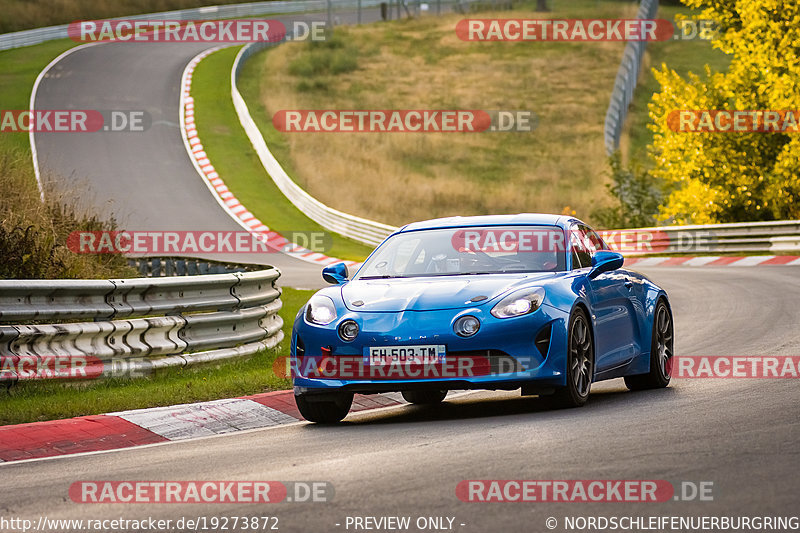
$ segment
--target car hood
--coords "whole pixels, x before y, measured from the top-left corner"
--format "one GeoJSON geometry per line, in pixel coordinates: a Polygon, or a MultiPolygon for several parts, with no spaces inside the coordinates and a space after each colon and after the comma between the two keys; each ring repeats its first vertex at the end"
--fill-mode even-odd
{"type": "Polygon", "coordinates": [[[532,281],[542,281],[552,279],[558,273],[531,273],[527,274],[501,274],[425,277],[393,279],[357,280],[349,282],[341,288],[344,305],[351,311],[369,312],[430,311],[435,310],[467,308],[485,304],[511,289],[528,285],[532,281]],[[481,295],[487,298],[473,303],[472,299],[481,295]]]}

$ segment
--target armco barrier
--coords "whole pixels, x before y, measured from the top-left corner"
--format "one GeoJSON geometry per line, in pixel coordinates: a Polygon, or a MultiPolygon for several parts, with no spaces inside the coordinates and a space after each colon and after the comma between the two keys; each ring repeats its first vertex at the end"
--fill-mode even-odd
{"type": "MultiPolygon", "coordinates": [[[[616,78],[605,120],[604,133],[606,151],[609,156],[618,149],[622,130],[638,79],[640,69],[646,46],[646,41],[628,41],[625,47],[622,60],[616,78]]],[[[638,19],[654,19],[658,9],[658,0],[642,0],[637,15],[638,19]]]]}
{"type": "MultiPolygon", "coordinates": [[[[324,0],[293,0],[285,1],[279,0],[203,7],[120,17],[108,20],[184,20],[211,20],[245,18],[266,15],[318,12],[327,9],[328,3],[324,0]]],[[[69,38],[67,24],[0,34],[0,50],[10,49],[38,44],[52,40],[69,38]]],[[[345,9],[360,9],[379,6],[383,0],[331,0],[331,7],[336,10],[345,9]]]]}
{"type": "Polygon", "coordinates": [[[185,257],[141,257],[129,259],[129,264],[137,269],[141,275],[145,277],[178,276],[191,276],[203,274],[218,274],[251,271],[259,267],[251,265],[238,265],[185,257]]]}
{"type": "MultiPolygon", "coordinates": [[[[326,5],[325,0],[294,0],[290,1],[280,1],[258,2],[204,7],[121,17],[112,20],[209,20],[235,18],[242,18],[281,13],[297,13],[323,10],[326,5]]],[[[57,39],[68,38],[68,24],[60,25],[8,33],[0,35],[0,50],[29,46],[57,39]]],[[[348,5],[355,5],[355,1],[347,1],[348,5]]],[[[365,1],[364,5],[375,5],[365,1]]]]}
{"type": "Polygon", "coordinates": [[[800,252],[800,220],[778,221],[656,227],[622,230],[600,231],[601,234],[611,248],[618,249],[628,256],[707,254],[786,254],[800,252]]]}
{"type": "Polygon", "coordinates": [[[241,124],[267,173],[287,199],[309,218],[327,230],[334,232],[360,242],[373,246],[378,244],[396,229],[395,227],[341,212],[326,205],[310,195],[291,179],[270,151],[261,133],[249,112],[246,104],[237,87],[237,79],[243,64],[253,53],[272,46],[272,43],[251,43],[242,48],[235,59],[231,74],[231,93],[234,106],[241,124]]]}
{"type": "MultiPolygon", "coordinates": [[[[279,189],[301,212],[327,230],[375,247],[397,228],[386,224],[344,213],[328,206],[313,197],[292,180],[270,151],[247,106],[237,87],[238,77],[245,62],[256,52],[274,46],[279,43],[260,42],[245,45],[236,56],[231,73],[231,96],[240,122],[266,171],[279,189]]],[[[469,5],[472,1],[450,1],[440,2],[437,11],[441,11],[441,3],[455,11],[464,12],[469,9],[469,5]]],[[[379,1],[363,5],[379,5],[379,1]]]]}
{"type": "Polygon", "coordinates": [[[0,325],[0,382],[42,378],[39,374],[21,375],[21,358],[28,362],[28,370],[45,365],[49,358],[82,359],[96,366],[90,371],[91,377],[140,375],[158,368],[227,360],[252,354],[260,350],[276,346],[283,339],[280,293],[275,284],[281,272],[274,268],[263,266],[261,270],[199,276],[103,280],[0,280],[0,322],[16,324],[0,325]],[[70,320],[87,321],[61,323],[70,320]]]}

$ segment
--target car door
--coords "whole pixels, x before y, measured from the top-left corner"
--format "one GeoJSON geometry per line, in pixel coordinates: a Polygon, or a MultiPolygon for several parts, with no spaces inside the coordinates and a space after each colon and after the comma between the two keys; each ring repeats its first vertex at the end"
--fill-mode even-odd
{"type": "Polygon", "coordinates": [[[591,269],[591,260],[595,252],[607,248],[602,240],[593,230],[582,224],[575,224],[571,231],[570,241],[573,248],[573,261],[578,260],[586,273],[589,299],[592,306],[592,319],[594,324],[596,349],[595,358],[597,373],[609,370],[627,363],[637,354],[639,348],[635,340],[635,311],[632,304],[633,292],[633,284],[623,270],[602,273],[592,280],[587,279],[591,269]]]}

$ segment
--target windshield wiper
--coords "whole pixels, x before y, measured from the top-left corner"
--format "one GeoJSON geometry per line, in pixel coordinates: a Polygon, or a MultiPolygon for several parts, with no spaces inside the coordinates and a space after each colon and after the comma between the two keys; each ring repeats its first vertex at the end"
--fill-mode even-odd
{"type": "Polygon", "coordinates": [[[479,272],[475,272],[463,272],[441,273],[435,273],[431,274],[431,277],[460,276],[473,275],[485,275],[499,273],[495,272],[483,271],[479,272]]]}
{"type": "Polygon", "coordinates": [[[402,276],[383,275],[379,275],[377,276],[363,276],[358,278],[360,280],[385,279],[401,278],[402,276]]]}

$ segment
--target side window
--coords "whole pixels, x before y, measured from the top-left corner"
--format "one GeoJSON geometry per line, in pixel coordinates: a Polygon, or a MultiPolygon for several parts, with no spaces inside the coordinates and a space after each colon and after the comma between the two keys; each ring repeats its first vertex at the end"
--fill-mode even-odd
{"type": "Polygon", "coordinates": [[[591,253],[586,245],[588,240],[584,231],[581,230],[582,226],[574,225],[570,227],[570,243],[572,258],[572,268],[573,270],[591,266],[591,253]]]}
{"type": "Polygon", "coordinates": [[[590,253],[594,256],[594,252],[601,250],[608,250],[607,246],[600,236],[593,230],[592,230],[586,226],[581,225],[580,227],[583,232],[586,236],[585,240],[586,246],[590,249],[590,253]]]}

